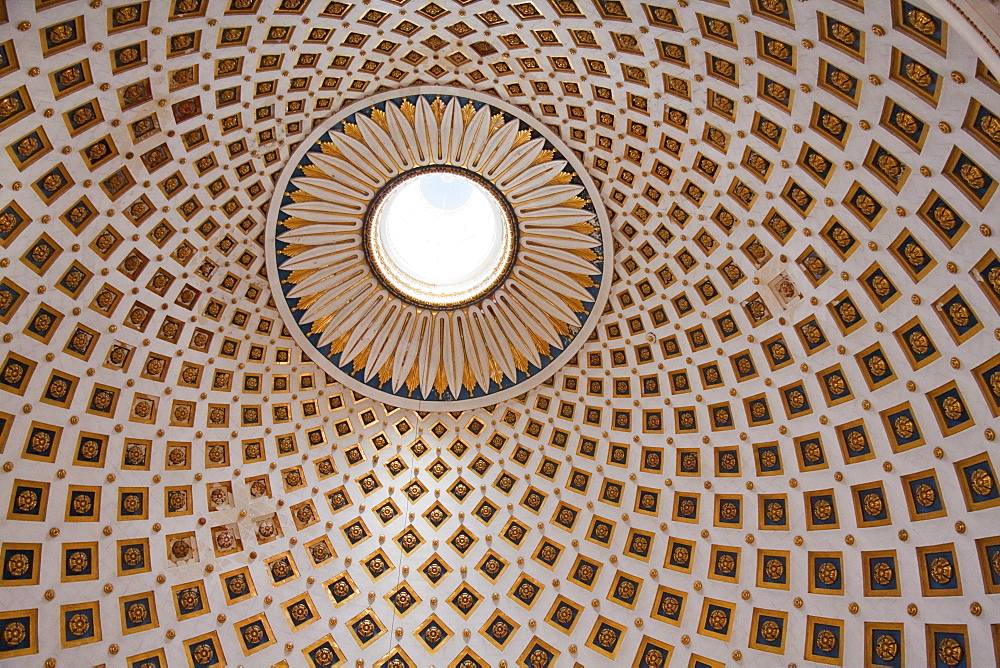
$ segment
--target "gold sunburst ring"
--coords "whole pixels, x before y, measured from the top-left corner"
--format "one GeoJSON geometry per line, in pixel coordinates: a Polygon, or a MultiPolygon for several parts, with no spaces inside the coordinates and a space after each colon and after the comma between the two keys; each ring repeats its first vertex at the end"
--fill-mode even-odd
{"type": "Polygon", "coordinates": [[[318,365],[352,389],[392,405],[423,410],[463,410],[510,398],[542,382],[574,355],[593,330],[610,290],[612,243],[608,219],[596,187],[577,158],[553,131],[513,106],[484,94],[455,87],[422,87],[381,94],[346,107],[324,123],[296,150],[279,180],[268,213],[266,245],[268,275],[278,308],[296,341],[318,365]]]}

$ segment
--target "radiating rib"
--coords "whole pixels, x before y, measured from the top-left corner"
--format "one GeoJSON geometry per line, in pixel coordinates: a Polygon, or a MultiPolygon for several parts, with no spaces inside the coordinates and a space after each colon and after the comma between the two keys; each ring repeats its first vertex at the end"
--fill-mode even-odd
{"type": "Polygon", "coordinates": [[[534,243],[541,246],[546,246],[554,248],[571,249],[593,248],[595,240],[589,236],[566,228],[558,230],[548,229],[534,230],[525,233],[525,237],[529,239],[534,243]]]}
{"type": "Polygon", "coordinates": [[[443,332],[448,326],[446,314],[440,313],[432,316],[427,349],[421,352],[418,361],[420,368],[421,380],[420,385],[422,393],[426,398],[433,388],[435,379],[441,364],[445,337],[443,332]]]}
{"type": "Polygon", "coordinates": [[[551,260],[557,261],[564,270],[577,273],[590,274],[597,273],[595,267],[591,264],[567,250],[554,248],[540,244],[530,239],[521,239],[524,246],[523,254],[537,254],[551,260]]]}
{"type": "Polygon", "coordinates": [[[568,227],[572,225],[593,221],[595,217],[593,212],[575,208],[555,206],[538,211],[531,211],[518,216],[520,223],[520,229],[524,231],[536,227],[568,227]]]}
{"type": "Polygon", "coordinates": [[[438,127],[437,122],[426,98],[422,96],[417,101],[413,127],[418,146],[422,153],[421,164],[429,164],[436,161],[436,156],[438,141],[438,127]]]}
{"type": "Polygon", "coordinates": [[[538,138],[515,148],[502,158],[497,165],[483,170],[483,176],[496,183],[503,174],[509,170],[513,173],[518,173],[531,165],[538,153],[544,145],[544,139],[538,138]]]}
{"type": "Polygon", "coordinates": [[[481,156],[470,161],[469,168],[486,176],[491,169],[499,164],[509,153],[514,146],[519,129],[519,122],[510,120],[491,136],[482,152],[481,156]]]}
{"type": "Polygon", "coordinates": [[[405,162],[400,154],[399,149],[386,131],[373,121],[362,113],[354,115],[364,140],[368,147],[377,152],[383,163],[388,159],[397,173],[405,169],[405,162]]]}
{"type": "Polygon", "coordinates": [[[359,257],[363,257],[359,248],[353,244],[346,244],[342,246],[335,245],[311,247],[307,250],[292,257],[288,257],[281,264],[279,268],[290,271],[326,267],[329,263],[339,261],[341,256],[355,254],[359,257]]]}
{"type": "MultiPolygon", "coordinates": [[[[566,165],[566,161],[559,160],[533,166],[521,173],[508,175],[507,179],[495,183],[509,199],[516,197],[535,188],[545,186],[557,175],[561,173],[566,165]]],[[[582,191],[582,187],[577,185],[577,192],[582,191]]]]}
{"type": "Polygon", "coordinates": [[[367,314],[365,327],[353,327],[343,350],[343,359],[353,359],[364,350],[370,346],[374,339],[380,332],[383,321],[391,314],[393,306],[398,305],[398,301],[393,300],[384,295],[377,295],[374,299],[375,305],[367,314]]]}
{"type": "Polygon", "coordinates": [[[369,358],[369,363],[365,375],[365,381],[369,380],[374,373],[378,372],[386,361],[393,356],[398,347],[401,331],[406,321],[404,317],[405,309],[404,305],[397,301],[389,306],[386,310],[385,319],[379,327],[373,341],[372,349],[369,358]]]}
{"type": "Polygon", "coordinates": [[[483,151],[489,138],[489,130],[491,117],[489,106],[483,105],[476,113],[465,129],[459,156],[458,164],[468,167],[469,163],[483,151]]]}
{"type": "Polygon", "coordinates": [[[313,292],[327,291],[337,288],[340,282],[345,281],[345,274],[356,267],[362,267],[364,263],[364,256],[358,250],[351,254],[346,254],[335,263],[331,263],[328,270],[323,272],[317,272],[311,276],[298,282],[286,295],[291,298],[297,298],[313,292]]]}
{"type": "Polygon", "coordinates": [[[342,298],[328,305],[327,313],[335,313],[338,317],[336,325],[327,329],[316,344],[323,347],[347,332],[351,331],[378,302],[388,297],[383,293],[379,292],[379,287],[373,278],[358,284],[351,290],[345,293],[342,298]]]}
{"type": "Polygon", "coordinates": [[[284,207],[283,211],[300,219],[318,223],[325,223],[334,224],[345,217],[356,218],[363,214],[364,208],[356,205],[344,204],[337,202],[303,202],[289,204],[284,207]]]}
{"type": "Polygon", "coordinates": [[[495,315],[488,312],[485,304],[469,311],[482,333],[488,351],[505,376],[512,380],[516,380],[516,369],[511,351],[511,344],[505,335],[495,315]]]}
{"type": "Polygon", "coordinates": [[[515,267],[512,273],[518,283],[533,291],[534,295],[527,291],[525,293],[538,307],[551,316],[553,311],[564,321],[568,323],[579,324],[578,318],[572,309],[567,306],[565,301],[557,294],[539,281],[522,267],[515,267]]]}
{"type": "Polygon", "coordinates": [[[390,134],[401,148],[400,153],[405,165],[405,170],[424,163],[425,156],[420,153],[413,127],[398,106],[387,102],[386,107],[387,122],[390,134]]]}
{"type": "Polygon", "coordinates": [[[333,179],[322,177],[302,177],[293,179],[289,182],[303,192],[326,202],[334,197],[338,202],[346,200],[356,202],[362,212],[367,207],[367,203],[376,195],[374,189],[356,189],[343,184],[333,179]]]}
{"type": "Polygon", "coordinates": [[[553,347],[562,348],[560,337],[543,310],[546,306],[543,301],[541,309],[529,296],[529,292],[521,285],[512,280],[508,285],[509,296],[523,312],[515,311],[520,319],[531,321],[527,325],[528,331],[540,336],[553,347]]]}
{"type": "Polygon", "coordinates": [[[506,291],[500,291],[491,302],[484,305],[484,309],[498,314],[503,317],[497,320],[511,342],[512,348],[517,350],[529,363],[540,366],[539,352],[529,331],[528,326],[520,316],[518,311],[512,305],[512,300],[506,291]],[[507,324],[506,328],[503,323],[507,324]]]}
{"type": "Polygon", "coordinates": [[[462,111],[457,97],[453,97],[448,104],[440,125],[441,129],[441,152],[445,159],[444,162],[452,164],[460,164],[461,148],[462,139],[465,129],[464,121],[462,117],[462,111]]]}
{"type": "Polygon", "coordinates": [[[414,307],[408,307],[407,314],[410,320],[408,333],[401,335],[398,340],[398,348],[393,363],[393,392],[397,391],[408,376],[413,365],[417,363],[425,336],[428,336],[431,325],[431,315],[426,311],[418,312],[414,307]]]}
{"type": "MultiPolygon", "coordinates": [[[[339,331],[342,323],[346,322],[347,316],[362,304],[365,298],[373,298],[376,292],[373,288],[375,283],[368,275],[346,275],[347,281],[341,281],[346,287],[341,295],[334,293],[329,295],[318,293],[320,297],[313,303],[306,308],[305,312],[300,318],[300,322],[305,323],[314,322],[329,317],[338,316],[337,324],[330,331],[339,331]],[[345,299],[349,295],[352,299],[345,299]]],[[[307,300],[301,298],[299,304],[307,300]]]]}
{"type": "Polygon", "coordinates": [[[343,156],[358,170],[373,178],[378,180],[379,187],[386,182],[395,172],[391,165],[384,162],[366,145],[341,133],[331,133],[331,140],[343,156]]]}
{"type": "Polygon", "coordinates": [[[535,275],[536,279],[544,283],[555,283],[563,294],[569,295],[582,301],[593,301],[593,296],[585,290],[574,280],[562,272],[556,270],[544,262],[538,262],[526,256],[524,270],[529,273],[535,275]]]}
{"type": "Polygon", "coordinates": [[[460,334],[461,349],[464,357],[464,366],[470,369],[478,384],[485,389],[489,387],[488,370],[488,363],[483,359],[484,345],[471,323],[466,313],[456,312],[453,316],[454,330],[460,334]]]}
{"type": "Polygon", "coordinates": [[[374,174],[370,174],[358,168],[343,157],[338,157],[322,152],[313,151],[307,155],[314,165],[332,179],[340,181],[345,184],[358,183],[377,189],[386,181],[374,174]]]}
{"type": "Polygon", "coordinates": [[[518,216],[548,207],[562,204],[575,195],[580,191],[579,186],[572,184],[545,186],[509,199],[518,216]]]}
{"type": "Polygon", "coordinates": [[[446,318],[447,327],[442,330],[443,337],[442,344],[442,360],[448,385],[452,393],[456,398],[461,392],[461,384],[464,366],[464,355],[460,337],[456,330],[453,314],[449,313],[446,318]]]}

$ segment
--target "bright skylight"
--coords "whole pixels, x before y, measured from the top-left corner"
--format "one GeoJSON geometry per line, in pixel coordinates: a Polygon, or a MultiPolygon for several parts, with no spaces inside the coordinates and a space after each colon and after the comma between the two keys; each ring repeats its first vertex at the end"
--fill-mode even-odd
{"type": "Polygon", "coordinates": [[[453,169],[441,169],[416,173],[389,186],[370,219],[369,239],[374,251],[373,260],[383,277],[393,288],[416,301],[433,305],[450,306],[473,299],[492,287],[505,270],[512,252],[512,226],[505,209],[490,188],[453,169]]]}

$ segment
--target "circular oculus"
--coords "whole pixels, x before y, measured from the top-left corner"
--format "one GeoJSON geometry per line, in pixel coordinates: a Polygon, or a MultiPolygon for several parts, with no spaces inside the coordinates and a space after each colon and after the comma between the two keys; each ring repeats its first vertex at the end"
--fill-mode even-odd
{"type": "Polygon", "coordinates": [[[404,172],[384,185],[369,207],[365,218],[364,239],[368,262],[386,287],[404,301],[429,308],[452,309],[476,302],[498,285],[513,265],[517,240],[515,217],[503,195],[486,180],[470,171],[448,165],[429,165],[404,172]]]}

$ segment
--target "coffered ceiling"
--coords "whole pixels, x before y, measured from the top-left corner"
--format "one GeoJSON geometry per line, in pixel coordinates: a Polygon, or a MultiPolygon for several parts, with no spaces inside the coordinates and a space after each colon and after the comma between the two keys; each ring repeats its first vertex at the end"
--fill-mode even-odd
{"type": "Polygon", "coordinates": [[[0,183],[0,495],[0,665],[502,666],[939,665],[988,665],[998,660],[1000,568],[996,431],[1000,407],[1000,263],[996,248],[1000,154],[1000,84],[982,60],[1000,57],[952,3],[917,0],[709,0],[650,3],[591,0],[470,1],[182,0],[133,2],[10,0],[0,6],[0,143],[7,151],[0,183]],[[268,289],[264,231],[275,180],[311,129],[349,104],[387,91],[433,83],[480,91],[533,116],[564,141],[598,187],[613,232],[614,270],[608,306],[584,348],[545,384],[499,404],[462,412],[419,412],[384,405],[338,383],[300,352],[268,289]]]}

